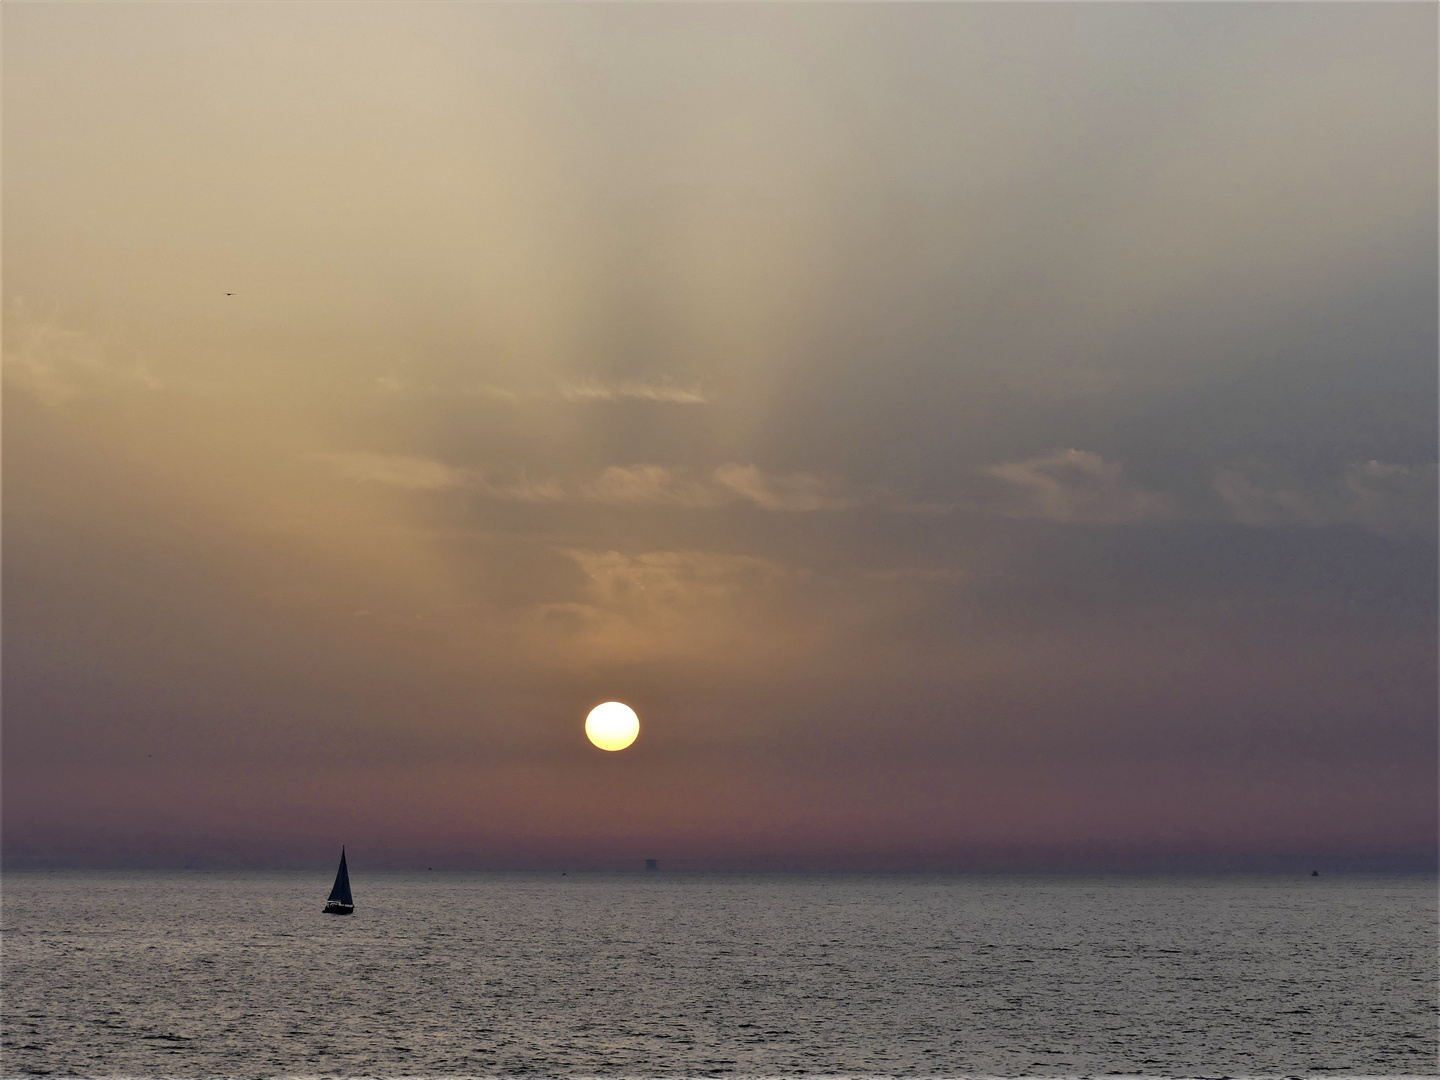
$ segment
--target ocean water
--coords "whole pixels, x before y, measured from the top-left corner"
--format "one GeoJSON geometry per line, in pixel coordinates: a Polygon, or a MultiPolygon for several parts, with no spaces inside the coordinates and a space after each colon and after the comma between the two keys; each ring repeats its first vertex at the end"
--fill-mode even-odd
{"type": "Polygon", "coordinates": [[[333,866],[308,874],[7,872],[3,882],[3,1075],[218,1077],[321,1076],[1104,1076],[1436,1075],[1437,1070],[1437,902],[1433,878],[1041,879],[947,876],[481,873],[374,874],[351,865],[357,912],[348,918],[320,914],[333,866]]]}

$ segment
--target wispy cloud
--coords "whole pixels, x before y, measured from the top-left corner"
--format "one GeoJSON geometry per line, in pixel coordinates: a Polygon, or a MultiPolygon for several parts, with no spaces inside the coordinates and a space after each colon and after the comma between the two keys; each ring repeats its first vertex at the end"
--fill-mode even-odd
{"type": "Polygon", "coordinates": [[[665,506],[705,508],[746,501],[764,510],[788,512],[834,511],[854,507],[866,501],[879,501],[879,494],[862,497],[850,492],[842,479],[805,472],[770,474],[753,465],[724,464],[707,476],[685,468],[654,465],[610,466],[592,478],[579,480],[533,479],[523,470],[508,471],[487,467],[459,468],[424,457],[357,452],[313,455],[346,478],[417,490],[465,488],[490,498],[531,502],[586,503],[619,506],[665,506]]]}
{"type": "Polygon", "coordinates": [[[848,638],[865,637],[881,626],[887,627],[888,645],[871,644],[865,659],[890,671],[916,660],[911,641],[903,645],[896,636],[938,601],[947,608],[967,575],[957,568],[899,566],[881,570],[853,568],[824,572],[805,565],[728,552],[676,550],[629,553],[617,551],[556,548],[581,571],[582,579],[572,598],[535,606],[529,630],[539,654],[582,662],[703,657],[707,666],[748,660],[766,662],[817,654],[848,638]]]}
{"type": "Polygon", "coordinates": [[[1435,531],[1437,515],[1437,466],[1433,464],[1411,466],[1374,461],[1348,465],[1338,476],[1317,485],[1268,479],[1238,470],[1225,470],[1216,474],[1212,485],[1236,520],[1253,526],[1322,526],[1351,523],[1381,535],[1396,536],[1435,531]]]}
{"type": "Polygon", "coordinates": [[[480,494],[490,498],[515,501],[540,503],[580,501],[572,489],[560,481],[552,478],[533,479],[523,470],[505,472],[481,468],[468,471],[469,487],[480,494]]]}
{"type": "Polygon", "coordinates": [[[703,551],[666,551],[627,555],[619,552],[564,549],[560,553],[575,561],[586,577],[586,596],[611,609],[642,609],[648,611],[686,606],[699,600],[722,601],[745,590],[782,579],[788,574],[774,562],[758,557],[703,551]]]}
{"type": "Polygon", "coordinates": [[[793,574],[767,559],[706,551],[662,551],[632,555],[619,552],[562,549],[558,552],[574,562],[585,578],[576,600],[538,606],[536,628],[544,641],[564,640],[568,646],[560,653],[592,659],[650,659],[694,655],[734,657],[739,653],[756,653],[777,648],[776,633],[793,574]]]}
{"type": "Polygon", "coordinates": [[[861,500],[845,492],[844,484],[837,479],[806,472],[798,472],[782,475],[765,473],[754,465],[726,464],[716,469],[713,475],[714,481],[726,490],[766,510],[799,511],[840,510],[858,505],[861,500]]]}
{"type": "Polygon", "coordinates": [[[982,473],[1000,483],[982,503],[984,508],[1004,516],[1078,523],[1122,523],[1172,518],[1177,515],[1177,506],[1171,496],[1139,487],[1125,479],[1122,466],[1087,450],[1065,449],[1045,456],[982,468],[982,473]]]}
{"type": "Polygon", "coordinates": [[[12,323],[3,359],[4,381],[49,406],[62,405],[83,394],[132,390],[162,390],[164,382],[142,364],[117,364],[103,354],[98,342],[91,334],[68,328],[53,320],[31,316],[17,305],[13,305],[9,316],[12,323]]]}
{"type": "Polygon", "coordinates": [[[508,473],[486,468],[458,468],[430,458],[408,455],[389,455],[365,452],[310,454],[311,459],[323,462],[345,479],[415,490],[467,489],[493,498],[530,502],[552,502],[581,501],[574,490],[555,480],[532,480],[522,469],[508,473]]]}
{"type": "Polygon", "coordinates": [[[670,505],[690,507],[710,507],[729,501],[728,494],[697,477],[689,470],[652,465],[638,465],[629,467],[612,466],[604,470],[595,480],[579,485],[578,494],[586,500],[612,505],[670,505]]]}
{"type": "Polygon", "coordinates": [[[414,399],[463,398],[498,402],[553,401],[556,397],[569,402],[601,401],[610,402],[628,400],[687,405],[707,404],[709,400],[698,387],[678,385],[668,380],[607,382],[595,379],[570,380],[558,379],[552,383],[516,388],[482,382],[458,384],[435,382],[416,382],[396,375],[377,376],[370,385],[375,394],[383,398],[414,399]]]}
{"type": "Polygon", "coordinates": [[[1349,466],[1339,479],[1349,496],[1349,511],[1357,522],[1370,531],[1386,535],[1397,535],[1414,532],[1435,532],[1437,525],[1437,465],[1406,466],[1373,461],[1349,466]]]}
{"type": "Polygon", "coordinates": [[[624,399],[681,404],[705,404],[708,400],[698,389],[678,386],[666,381],[656,382],[625,381],[616,383],[608,383],[592,379],[577,381],[558,381],[559,392],[566,401],[618,401],[624,399]]]}

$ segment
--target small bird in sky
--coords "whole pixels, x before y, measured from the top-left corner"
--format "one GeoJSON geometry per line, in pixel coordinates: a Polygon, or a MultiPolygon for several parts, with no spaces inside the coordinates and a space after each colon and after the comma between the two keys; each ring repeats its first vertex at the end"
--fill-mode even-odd
{"type": "Polygon", "coordinates": [[[224,294],[228,297],[228,296],[232,296],[235,294],[231,292],[228,292],[224,294]]]}

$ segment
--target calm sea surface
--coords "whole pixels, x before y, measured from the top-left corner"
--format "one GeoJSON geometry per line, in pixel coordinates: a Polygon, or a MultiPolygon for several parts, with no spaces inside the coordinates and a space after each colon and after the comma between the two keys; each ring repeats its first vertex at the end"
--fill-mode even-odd
{"type": "Polygon", "coordinates": [[[118,1076],[384,1076],[1021,1075],[1271,1076],[1304,1074],[1435,1075],[1437,1071],[1436,893],[1433,879],[1010,879],[957,877],[650,874],[370,874],[352,867],[356,914],[339,918],[320,914],[333,866],[312,874],[8,873],[3,880],[3,1075],[118,1076]]]}

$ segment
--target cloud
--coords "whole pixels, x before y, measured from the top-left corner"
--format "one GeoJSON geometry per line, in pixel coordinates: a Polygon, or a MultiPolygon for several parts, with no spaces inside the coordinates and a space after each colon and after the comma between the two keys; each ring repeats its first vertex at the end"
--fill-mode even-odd
{"type": "Polygon", "coordinates": [[[310,454],[311,459],[326,462],[341,477],[351,480],[417,490],[467,489],[492,498],[530,502],[559,502],[586,501],[580,494],[555,480],[532,481],[522,469],[507,475],[498,470],[483,468],[458,468],[433,459],[410,455],[388,455],[364,452],[310,454]]]}
{"type": "Polygon", "coordinates": [[[696,476],[691,470],[651,465],[613,466],[603,471],[597,480],[578,486],[577,499],[613,505],[669,505],[691,507],[711,507],[744,500],[766,510],[795,512],[840,510],[858,505],[864,500],[846,493],[843,481],[810,473],[767,474],[756,466],[730,463],[717,467],[707,480],[696,476]]]}
{"type": "Polygon", "coordinates": [[[24,390],[45,405],[58,407],[85,393],[140,389],[152,391],[162,389],[164,383],[144,365],[117,365],[104,356],[96,339],[87,333],[70,329],[52,321],[30,317],[15,304],[11,311],[12,329],[4,354],[4,379],[10,386],[24,390]]]}
{"type": "Polygon", "coordinates": [[[709,401],[698,389],[678,387],[668,382],[652,383],[630,381],[613,384],[588,379],[577,382],[560,381],[558,385],[561,396],[566,400],[615,401],[627,399],[678,404],[705,404],[709,401]]]}
{"type": "Polygon", "coordinates": [[[376,377],[370,387],[376,395],[384,398],[437,399],[458,397],[477,400],[515,403],[525,401],[553,400],[556,394],[565,401],[606,401],[634,400],[676,404],[708,404],[708,399],[697,389],[678,386],[666,381],[657,382],[627,381],[611,384],[592,379],[576,381],[556,380],[553,389],[533,386],[519,390],[484,382],[452,384],[443,381],[419,382],[389,375],[376,377]]]}
{"type": "Polygon", "coordinates": [[[1252,482],[1238,472],[1223,471],[1215,475],[1213,486],[1235,518],[1246,525],[1270,526],[1304,524],[1313,526],[1324,524],[1324,516],[1313,506],[1310,498],[1297,491],[1281,488],[1268,488],[1252,482]]]}
{"type": "Polygon", "coordinates": [[[1245,524],[1264,527],[1291,526],[1319,527],[1342,524],[1356,525],[1380,535],[1398,536],[1435,531],[1437,514],[1437,465],[1409,466],[1373,461],[1348,465],[1339,475],[1322,484],[1306,484],[1254,478],[1235,469],[1217,473],[1212,485],[1236,520],[1245,524]]]}
{"type": "Polygon", "coordinates": [[[558,480],[552,479],[532,480],[523,469],[507,474],[496,470],[482,468],[469,471],[470,482],[466,485],[485,497],[506,500],[528,502],[568,502],[583,501],[577,497],[574,491],[558,480]]]}
{"type": "Polygon", "coordinates": [[[622,506],[660,505],[696,508],[716,506],[731,500],[727,494],[695,476],[691,470],[653,465],[637,465],[629,467],[609,466],[593,479],[570,481],[553,478],[533,480],[523,470],[507,471],[483,467],[469,471],[467,486],[484,496],[503,500],[622,506]]]}
{"type": "Polygon", "coordinates": [[[688,470],[652,465],[638,465],[630,467],[611,466],[605,469],[597,479],[580,487],[581,496],[591,501],[611,505],[670,505],[690,507],[712,507],[728,501],[728,494],[698,479],[688,470]]]}
{"type": "Polygon", "coordinates": [[[1120,463],[1108,462],[1093,452],[1070,449],[1028,460],[985,467],[980,471],[1001,483],[986,502],[990,511],[1009,517],[1080,523],[1122,523],[1175,518],[1176,502],[1166,494],[1149,491],[1125,481],[1120,463]]]}
{"type": "Polygon", "coordinates": [[[1386,535],[1435,531],[1437,522],[1437,464],[1410,467],[1371,460],[1362,464],[1352,464],[1342,474],[1341,483],[1350,496],[1349,509],[1354,520],[1370,531],[1386,535]]]}
{"type": "Polygon", "coordinates": [[[703,551],[667,551],[628,555],[619,552],[564,549],[560,553],[575,561],[587,577],[586,597],[609,608],[654,611],[660,609],[681,609],[699,601],[724,602],[745,590],[779,581],[788,574],[771,560],[749,556],[703,551]]]}
{"type": "Polygon", "coordinates": [[[767,475],[754,465],[726,464],[714,470],[714,480],[725,489],[767,510],[796,511],[839,510],[859,505],[862,500],[846,493],[838,480],[804,472],[797,472],[786,475],[767,475]]]}
{"type": "Polygon", "coordinates": [[[507,472],[487,467],[461,469],[425,457],[354,452],[312,455],[348,479],[418,490],[465,488],[490,498],[528,502],[585,503],[616,506],[666,506],[708,508],[744,501],[766,510],[793,512],[841,510],[859,505],[866,500],[847,492],[843,481],[810,473],[768,474],[753,465],[726,464],[719,467],[707,478],[685,468],[654,465],[609,466],[593,479],[574,481],[555,479],[532,480],[523,470],[507,472]]]}
{"type": "Polygon", "coordinates": [[[844,662],[851,675],[867,662],[892,673],[923,663],[934,652],[917,648],[916,632],[936,605],[948,612],[969,573],[953,567],[832,568],[831,572],[762,557],[703,550],[669,550],[631,554],[618,551],[557,548],[584,576],[573,598],[536,606],[530,629],[535,656],[580,658],[582,667],[595,662],[635,662],[665,658],[702,658],[708,666],[741,662],[790,662],[807,655],[815,657],[845,642],[866,641],[864,659],[848,654],[844,662]]]}
{"type": "Polygon", "coordinates": [[[691,655],[734,658],[741,653],[763,653],[778,646],[779,626],[786,619],[786,598],[792,591],[798,575],[764,558],[703,551],[662,551],[630,555],[615,551],[560,549],[559,553],[577,564],[585,579],[577,601],[539,605],[536,628],[550,642],[557,635],[569,645],[560,655],[579,655],[591,660],[638,660],[691,655]]]}

